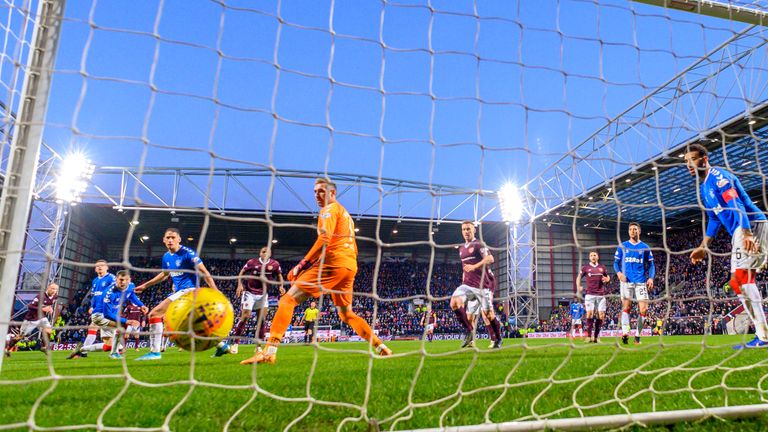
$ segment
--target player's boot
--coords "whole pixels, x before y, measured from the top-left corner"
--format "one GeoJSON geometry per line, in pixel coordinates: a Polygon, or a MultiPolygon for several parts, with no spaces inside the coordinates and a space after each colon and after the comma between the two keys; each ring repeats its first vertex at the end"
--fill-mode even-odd
{"type": "Polygon", "coordinates": [[[120,353],[116,352],[115,353],[111,353],[109,357],[112,359],[121,360],[123,357],[120,353]]]}
{"type": "Polygon", "coordinates": [[[262,352],[258,352],[253,356],[240,362],[241,365],[248,365],[256,363],[263,364],[272,364],[276,363],[276,356],[272,355],[267,355],[262,352]]]}
{"type": "Polygon", "coordinates": [[[494,349],[499,349],[502,347],[503,339],[499,339],[499,340],[493,342],[491,348],[494,349]]]}
{"type": "Polygon", "coordinates": [[[634,339],[634,344],[637,345],[641,345],[641,338],[639,336],[635,336],[634,339]]]}
{"type": "Polygon", "coordinates": [[[238,354],[238,344],[232,344],[229,349],[229,353],[232,354],[238,354]]]}
{"type": "Polygon", "coordinates": [[[382,344],[380,344],[377,348],[376,346],[376,351],[379,356],[390,356],[393,354],[392,350],[387,347],[386,345],[382,344]]]}
{"type": "Polygon", "coordinates": [[[461,348],[465,348],[470,347],[474,345],[474,333],[472,332],[467,332],[464,337],[464,340],[461,346],[461,348]]]}
{"type": "Polygon", "coordinates": [[[11,357],[11,352],[8,350],[4,350],[4,356],[8,358],[11,357]]]}
{"type": "Polygon", "coordinates": [[[768,342],[763,341],[761,340],[757,337],[755,337],[752,341],[748,342],[743,346],[746,348],[764,348],[768,347],[768,342]]]}
{"type": "Polygon", "coordinates": [[[226,341],[221,341],[217,346],[215,353],[210,357],[220,357],[224,355],[229,353],[230,346],[229,345],[226,341]]]}
{"type": "Polygon", "coordinates": [[[75,349],[67,358],[67,360],[72,359],[83,357],[83,352],[82,354],[81,349],[83,345],[82,343],[78,343],[75,349]]]}
{"type": "Polygon", "coordinates": [[[163,357],[162,356],[160,352],[150,352],[136,359],[138,361],[159,360],[163,357]]]}
{"type": "Polygon", "coordinates": [[[628,345],[629,337],[627,334],[622,335],[622,336],[621,340],[624,345],[628,345]]]}

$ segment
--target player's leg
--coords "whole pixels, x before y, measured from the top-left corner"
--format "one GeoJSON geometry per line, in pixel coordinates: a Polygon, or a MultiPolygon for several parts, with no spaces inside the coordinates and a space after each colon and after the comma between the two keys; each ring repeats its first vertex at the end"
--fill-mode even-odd
{"type": "Polygon", "coordinates": [[[484,288],[480,294],[483,299],[481,303],[485,313],[484,314],[488,321],[491,330],[495,337],[492,339],[496,342],[492,347],[497,349],[501,347],[502,343],[501,324],[495,314],[493,306],[493,295],[491,291],[484,288]]]}
{"type": "Polygon", "coordinates": [[[635,344],[641,344],[642,329],[643,330],[647,314],[648,306],[648,300],[647,291],[644,285],[640,285],[642,286],[638,286],[638,296],[639,315],[637,321],[637,328],[635,338],[635,344]]]}
{"type": "Polygon", "coordinates": [[[621,296],[622,306],[620,322],[621,323],[622,343],[628,344],[628,338],[630,330],[630,320],[631,302],[633,297],[634,285],[627,282],[621,282],[621,296]]]}
{"type": "MultiPolygon", "coordinates": [[[[467,334],[471,335],[473,331],[472,326],[469,321],[465,307],[470,289],[467,285],[459,285],[453,293],[450,302],[450,306],[462,326],[467,334]]],[[[467,342],[465,339],[465,345],[467,342]]]]}
{"type": "Polygon", "coordinates": [[[589,343],[592,339],[592,332],[594,320],[594,311],[595,307],[594,300],[594,296],[587,294],[585,297],[586,323],[586,332],[585,341],[589,343]]]}
{"type": "Polygon", "coordinates": [[[273,318],[270,330],[270,336],[267,342],[265,352],[257,351],[255,355],[247,359],[240,362],[240,364],[265,363],[274,363],[276,360],[277,349],[291,321],[295,307],[310,296],[319,297],[320,291],[317,286],[318,272],[318,268],[310,268],[300,275],[300,276],[286,293],[282,295],[278,303],[278,308],[273,318]]]}
{"type": "MultiPolygon", "coordinates": [[[[240,337],[244,333],[245,327],[251,315],[257,296],[249,292],[243,292],[241,299],[241,314],[231,333],[231,345],[227,339],[225,339],[219,342],[215,351],[212,357],[220,357],[229,353],[237,353],[239,350],[239,343],[240,337]]],[[[255,345],[259,346],[258,341],[255,345]]]]}
{"type": "Polygon", "coordinates": [[[155,360],[161,358],[161,351],[163,348],[163,332],[164,328],[163,323],[163,318],[172,301],[173,301],[180,297],[185,290],[180,290],[175,293],[161,302],[151,310],[148,316],[149,326],[149,332],[150,352],[136,359],[139,360],[155,360]]]}
{"type": "Polygon", "coordinates": [[[256,314],[257,318],[256,327],[256,342],[257,350],[261,350],[261,345],[266,342],[266,332],[267,334],[266,318],[268,311],[268,303],[264,302],[257,310],[256,314]]]}
{"type": "Polygon", "coordinates": [[[338,314],[341,320],[348,325],[364,340],[369,341],[379,355],[386,356],[391,355],[392,351],[387,347],[382,342],[374,332],[371,326],[362,318],[354,313],[352,306],[353,296],[353,287],[354,277],[356,272],[342,268],[336,270],[337,275],[331,279],[329,285],[334,291],[331,295],[333,301],[336,306],[338,314]]]}
{"type": "Polygon", "coordinates": [[[598,317],[595,321],[594,336],[592,340],[594,344],[599,342],[599,336],[601,328],[606,319],[605,317],[607,308],[607,304],[606,300],[604,296],[600,296],[597,300],[597,305],[598,317]]]}

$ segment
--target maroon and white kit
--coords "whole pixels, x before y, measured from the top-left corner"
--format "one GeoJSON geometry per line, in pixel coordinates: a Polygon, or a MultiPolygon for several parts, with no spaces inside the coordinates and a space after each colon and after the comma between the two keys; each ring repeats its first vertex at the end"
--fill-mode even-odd
{"type": "Polygon", "coordinates": [[[585,307],[587,311],[592,311],[597,310],[600,312],[605,312],[607,307],[605,298],[606,292],[606,288],[602,278],[608,275],[607,268],[602,264],[593,264],[590,262],[583,266],[580,273],[579,278],[584,277],[586,281],[585,307]]]}
{"type": "Polygon", "coordinates": [[[262,279],[262,272],[267,281],[277,282],[281,273],[281,268],[279,262],[271,258],[264,262],[259,258],[252,258],[244,265],[242,273],[243,276],[242,281],[244,291],[242,297],[242,309],[248,310],[259,309],[268,307],[268,287],[270,284],[262,279]]]}
{"type": "Polygon", "coordinates": [[[40,329],[51,328],[49,317],[44,313],[39,312],[41,308],[48,306],[55,310],[58,297],[57,294],[50,296],[45,292],[37,295],[27,306],[28,309],[23,319],[20,331],[21,335],[26,336],[30,334],[36,329],[40,329]]]}
{"type": "MultiPolygon", "coordinates": [[[[456,289],[452,295],[462,297],[465,304],[469,300],[476,299],[482,310],[488,311],[492,309],[493,292],[496,287],[496,281],[493,272],[489,266],[481,267],[471,271],[463,271],[462,284],[456,289]]],[[[473,240],[459,247],[459,252],[462,267],[467,264],[475,265],[481,262],[484,258],[490,254],[486,246],[477,240],[473,240]]]]}

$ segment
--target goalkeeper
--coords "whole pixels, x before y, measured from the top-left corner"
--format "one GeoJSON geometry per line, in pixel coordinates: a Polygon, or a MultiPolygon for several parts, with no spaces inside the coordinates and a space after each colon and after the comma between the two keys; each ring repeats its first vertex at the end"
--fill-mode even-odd
{"type": "Polygon", "coordinates": [[[289,272],[288,279],[294,283],[287,293],[281,297],[271,326],[266,350],[244,360],[240,364],[263,363],[275,363],[278,347],[291,320],[295,307],[310,296],[317,298],[322,294],[330,293],[342,321],[354,329],[359,336],[372,344],[379,355],[385,356],[393,354],[375,334],[366,321],[353,312],[352,307],[354,278],[357,272],[357,247],[355,239],[353,220],[344,207],[336,201],[336,185],[328,180],[320,178],[315,181],[314,190],[315,198],[320,210],[317,229],[318,239],[302,261],[289,272]]]}

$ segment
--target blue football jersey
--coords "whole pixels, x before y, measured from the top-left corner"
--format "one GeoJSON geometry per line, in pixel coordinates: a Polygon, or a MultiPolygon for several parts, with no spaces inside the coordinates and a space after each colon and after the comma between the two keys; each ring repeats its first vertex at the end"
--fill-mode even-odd
{"type": "Polygon", "coordinates": [[[102,312],[106,318],[116,322],[119,321],[123,324],[126,324],[126,319],[121,316],[121,311],[124,306],[130,303],[132,303],[140,307],[145,306],[135,294],[135,286],[133,283],[129,283],[125,290],[121,290],[114,284],[107,290],[104,296],[102,312]]]}
{"type": "Polygon", "coordinates": [[[766,220],[765,215],[754,203],[744,189],[741,183],[735,175],[722,168],[711,167],[704,181],[700,186],[701,198],[709,218],[706,232],[707,236],[714,237],[721,226],[725,228],[732,236],[737,229],[750,229],[750,221],[761,221],[766,220]]]}
{"type": "Polygon", "coordinates": [[[162,261],[162,266],[163,270],[168,271],[171,277],[176,291],[197,287],[197,276],[196,269],[197,265],[202,263],[202,261],[193,249],[182,245],[174,254],[169,251],[164,254],[162,261]]]}
{"type": "Polygon", "coordinates": [[[649,246],[640,240],[636,245],[629,241],[625,241],[617,248],[614,258],[614,269],[616,273],[622,272],[627,277],[627,282],[634,283],[646,283],[647,279],[652,279],[655,275],[655,266],[652,252],[649,246]],[[646,276],[646,264],[648,268],[646,276]]]}
{"type": "Polygon", "coordinates": [[[115,275],[108,273],[102,277],[98,277],[94,278],[92,282],[91,295],[91,308],[95,309],[97,304],[101,303],[103,300],[103,296],[106,291],[115,281],[115,275]]]}
{"type": "Polygon", "coordinates": [[[579,303],[572,303],[570,307],[570,314],[572,318],[572,319],[576,320],[580,319],[584,316],[585,312],[585,309],[583,305],[579,303]]]}

